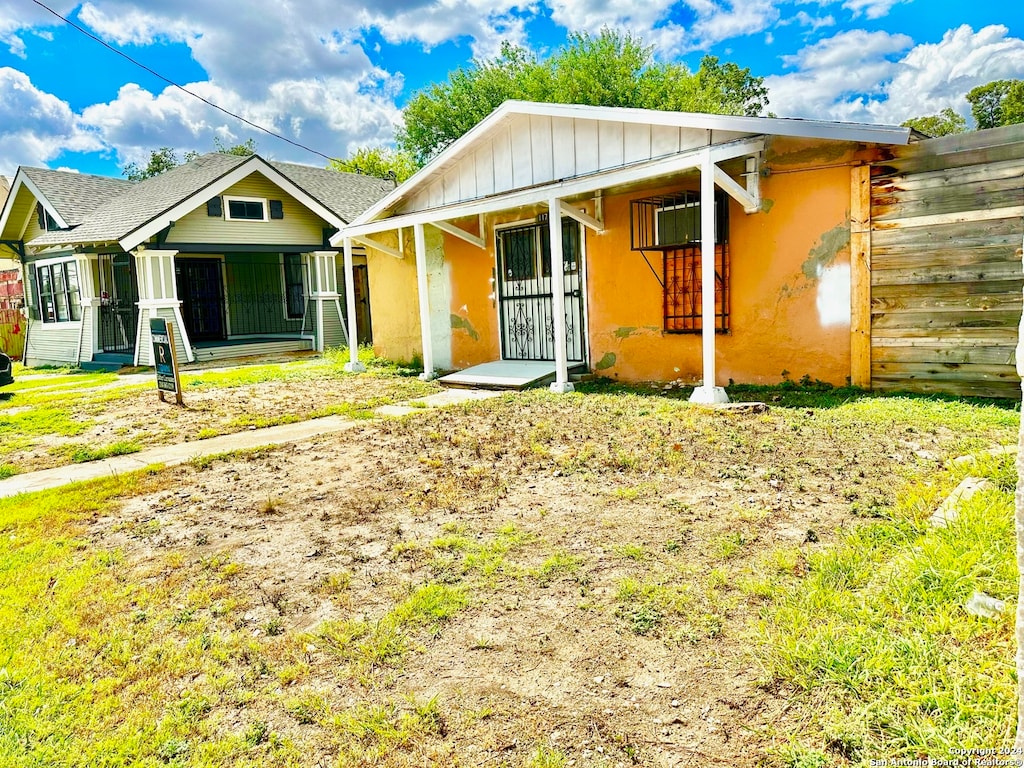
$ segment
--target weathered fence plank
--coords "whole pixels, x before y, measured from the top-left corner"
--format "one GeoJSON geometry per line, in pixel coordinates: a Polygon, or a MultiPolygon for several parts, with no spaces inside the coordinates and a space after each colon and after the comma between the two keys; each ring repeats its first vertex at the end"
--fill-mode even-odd
{"type": "Polygon", "coordinates": [[[1020,398],[1020,380],[1014,367],[1024,281],[1021,263],[1024,234],[1024,125],[926,141],[894,149],[894,157],[871,167],[870,243],[871,287],[871,385],[873,389],[945,393],[970,396],[1020,398]]]}

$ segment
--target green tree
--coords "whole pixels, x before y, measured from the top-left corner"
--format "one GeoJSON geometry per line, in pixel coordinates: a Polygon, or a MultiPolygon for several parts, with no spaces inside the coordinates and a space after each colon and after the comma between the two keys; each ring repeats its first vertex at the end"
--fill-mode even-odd
{"type": "Polygon", "coordinates": [[[948,106],[936,115],[916,117],[904,121],[901,125],[905,127],[909,127],[931,137],[936,137],[964,133],[967,129],[966,119],[948,106]]]}
{"type": "MultiPolygon", "coordinates": [[[[180,160],[175,149],[168,147],[163,147],[151,151],[149,160],[145,167],[140,167],[136,162],[130,162],[123,167],[122,173],[129,181],[140,181],[153,177],[198,157],[200,153],[193,151],[186,151],[180,160]]],[[[232,146],[226,146],[219,137],[214,137],[214,143],[215,151],[239,156],[249,156],[257,153],[255,140],[251,138],[240,144],[232,146]]]]}
{"type": "Polygon", "coordinates": [[[1024,122],[1024,80],[997,80],[972,89],[966,96],[978,129],[985,129],[1024,122]]]}
{"type": "Polygon", "coordinates": [[[1003,125],[1007,125],[1024,123],[1024,80],[1016,80],[1009,88],[1002,104],[1003,118],[1003,125]]]}
{"type": "Polygon", "coordinates": [[[546,60],[538,60],[532,53],[506,42],[497,58],[476,61],[451,73],[447,82],[431,85],[413,96],[403,112],[404,123],[398,130],[398,145],[421,164],[472,128],[506,100],[515,99],[544,102],[751,115],[761,114],[768,101],[762,78],[752,76],[749,70],[731,63],[721,64],[715,56],[705,56],[695,74],[681,64],[658,62],[653,60],[653,46],[644,46],[640,38],[605,28],[596,36],[585,33],[571,33],[566,44],[546,60]]]}
{"type": "Polygon", "coordinates": [[[141,181],[158,175],[179,165],[183,162],[188,162],[198,155],[194,152],[186,152],[183,160],[179,160],[176,151],[169,147],[163,147],[151,151],[149,161],[145,167],[140,167],[136,162],[127,163],[122,170],[122,174],[130,181],[141,181]]]}
{"type": "Polygon", "coordinates": [[[257,146],[255,140],[251,137],[238,145],[228,146],[218,137],[214,137],[214,147],[216,152],[225,154],[229,154],[239,156],[250,156],[256,154],[257,150],[257,146]]]}
{"type": "Polygon", "coordinates": [[[406,151],[380,147],[359,149],[348,158],[343,160],[332,160],[328,167],[337,171],[362,174],[395,181],[400,184],[414,174],[419,167],[414,158],[406,151]]]}

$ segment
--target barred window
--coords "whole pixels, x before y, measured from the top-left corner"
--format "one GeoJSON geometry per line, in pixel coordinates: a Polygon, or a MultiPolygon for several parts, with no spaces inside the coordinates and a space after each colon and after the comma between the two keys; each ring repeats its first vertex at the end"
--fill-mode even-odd
{"type": "MultiPolygon", "coordinates": [[[[664,328],[666,332],[681,333],[701,332],[702,326],[701,250],[698,245],[671,249],[663,251],[664,281],[664,328]]],[[[729,247],[726,242],[715,246],[715,332],[727,332],[729,328],[729,282],[730,262],[729,247]]]]}

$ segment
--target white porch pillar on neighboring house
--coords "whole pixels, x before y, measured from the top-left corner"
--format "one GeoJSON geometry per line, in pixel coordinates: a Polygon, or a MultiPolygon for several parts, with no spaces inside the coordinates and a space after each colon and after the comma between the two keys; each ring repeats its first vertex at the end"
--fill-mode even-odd
{"type": "Polygon", "coordinates": [[[414,227],[414,240],[417,280],[419,311],[421,330],[423,365],[424,370],[420,378],[429,382],[437,376],[434,366],[433,345],[430,318],[430,311],[428,291],[426,242],[424,225],[417,223],[414,227]]]}
{"type": "Polygon", "coordinates": [[[323,353],[325,346],[325,307],[333,304],[340,323],[343,317],[340,305],[340,295],[338,291],[336,265],[336,255],[334,251],[316,251],[309,254],[312,270],[312,287],[310,298],[315,308],[316,316],[316,351],[323,353]]]}
{"type": "Polygon", "coordinates": [[[552,318],[556,373],[556,380],[550,386],[551,391],[561,393],[574,391],[574,385],[568,380],[565,310],[564,262],[560,200],[556,197],[551,197],[548,202],[551,264],[552,318]]]}
{"type": "Polygon", "coordinates": [[[347,326],[346,330],[348,338],[350,353],[350,361],[344,365],[344,371],[355,373],[366,372],[366,367],[358,360],[358,331],[356,311],[355,285],[353,267],[353,240],[347,236],[344,240],[344,265],[347,326]]]}
{"type": "Polygon", "coordinates": [[[178,250],[150,250],[141,246],[132,252],[135,259],[139,294],[139,324],[137,329],[135,359],[135,365],[152,365],[152,344],[148,322],[150,318],[162,317],[173,322],[175,335],[179,349],[188,363],[194,362],[195,358],[181,312],[181,303],[177,295],[175,268],[175,258],[178,250]]]}
{"type": "Polygon", "coordinates": [[[696,388],[690,397],[691,402],[708,404],[730,402],[725,389],[716,385],[716,360],[715,265],[716,226],[715,203],[715,165],[708,150],[702,158],[700,169],[701,199],[701,280],[703,384],[696,388]]]}
{"type": "Polygon", "coordinates": [[[97,260],[98,256],[86,254],[75,254],[75,263],[78,281],[82,324],[78,359],[82,362],[91,361],[96,353],[100,351],[99,325],[101,300],[94,276],[92,266],[97,260]]]}

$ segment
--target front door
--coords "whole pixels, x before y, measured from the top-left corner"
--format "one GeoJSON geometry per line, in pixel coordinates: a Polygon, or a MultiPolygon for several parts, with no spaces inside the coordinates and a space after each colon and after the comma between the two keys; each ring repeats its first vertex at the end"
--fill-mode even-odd
{"type": "Polygon", "coordinates": [[[181,302],[182,319],[191,341],[225,340],[224,297],[222,274],[222,262],[218,259],[196,258],[178,258],[175,262],[175,267],[178,297],[181,302]]]}
{"type": "MultiPolygon", "coordinates": [[[[555,361],[550,239],[548,225],[544,223],[512,227],[496,231],[497,265],[502,357],[507,360],[555,361]]],[[[567,360],[571,363],[585,363],[585,312],[583,294],[583,258],[580,225],[568,218],[562,220],[563,242],[565,318],[567,360]]]]}
{"type": "Polygon", "coordinates": [[[100,286],[100,343],[103,353],[134,354],[138,316],[138,287],[135,270],[135,260],[129,253],[114,254],[100,254],[98,259],[100,286]]]}

